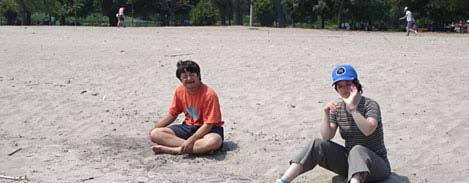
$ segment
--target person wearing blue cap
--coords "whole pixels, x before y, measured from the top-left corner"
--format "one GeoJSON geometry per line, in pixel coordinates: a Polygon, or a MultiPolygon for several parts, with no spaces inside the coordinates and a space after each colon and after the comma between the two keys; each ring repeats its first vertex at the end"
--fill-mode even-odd
{"type": "Polygon", "coordinates": [[[290,166],[281,178],[276,180],[276,183],[289,183],[299,175],[312,169],[317,165],[336,173],[347,178],[346,182],[355,183],[362,183],[366,181],[378,181],[386,179],[391,175],[391,168],[387,156],[387,152],[384,142],[380,108],[377,102],[369,98],[362,95],[363,91],[356,70],[350,65],[341,65],[334,68],[332,75],[332,85],[340,98],[336,101],[330,102],[324,106],[320,128],[320,133],[323,138],[317,138],[307,144],[305,148],[294,158],[290,162],[290,166]],[[341,145],[330,140],[336,135],[337,128],[338,126],[341,137],[345,140],[345,145],[341,145]]]}

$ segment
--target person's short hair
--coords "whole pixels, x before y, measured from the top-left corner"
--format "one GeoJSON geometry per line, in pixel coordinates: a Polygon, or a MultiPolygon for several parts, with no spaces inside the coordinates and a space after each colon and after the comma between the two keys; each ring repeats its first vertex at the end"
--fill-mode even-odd
{"type": "MultiPolygon", "coordinates": [[[[354,79],[356,80],[351,80],[351,81],[357,88],[358,92],[362,93],[361,94],[363,93],[362,86],[359,81],[358,79],[354,79]]],[[[334,84],[334,87],[336,91],[338,91],[337,88],[337,84],[334,84]]]]}
{"type": "Polygon", "coordinates": [[[177,65],[176,76],[179,80],[183,80],[181,78],[181,74],[184,73],[188,72],[192,73],[196,73],[201,81],[202,81],[200,73],[200,69],[199,65],[195,62],[191,60],[181,60],[177,62],[177,65]]]}

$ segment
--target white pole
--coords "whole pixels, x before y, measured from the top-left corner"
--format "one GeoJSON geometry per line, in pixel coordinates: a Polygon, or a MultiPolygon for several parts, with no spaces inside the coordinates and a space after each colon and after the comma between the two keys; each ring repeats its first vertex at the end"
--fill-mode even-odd
{"type": "Polygon", "coordinates": [[[250,16],[249,25],[251,28],[252,24],[253,10],[253,0],[251,0],[250,7],[250,16]]]}
{"type": "Polygon", "coordinates": [[[135,26],[134,23],[134,5],[133,7],[134,3],[132,1],[132,21],[131,25],[134,26],[135,26]]]}

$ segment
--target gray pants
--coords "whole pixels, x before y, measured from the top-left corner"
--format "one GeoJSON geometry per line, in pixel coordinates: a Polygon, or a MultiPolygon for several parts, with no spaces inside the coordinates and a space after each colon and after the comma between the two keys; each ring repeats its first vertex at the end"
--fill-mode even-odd
{"type": "Polygon", "coordinates": [[[372,151],[365,147],[360,145],[354,146],[349,152],[342,146],[331,141],[326,141],[318,138],[306,146],[290,163],[297,163],[303,166],[303,173],[312,169],[317,165],[334,172],[342,176],[347,177],[347,181],[348,183],[355,173],[363,173],[366,177],[365,181],[376,181],[383,180],[389,177],[391,173],[390,168],[387,161],[380,157],[372,151]]]}
{"type": "Polygon", "coordinates": [[[415,22],[413,21],[408,21],[406,27],[406,31],[408,35],[411,30],[414,31],[415,31],[415,22]]]}

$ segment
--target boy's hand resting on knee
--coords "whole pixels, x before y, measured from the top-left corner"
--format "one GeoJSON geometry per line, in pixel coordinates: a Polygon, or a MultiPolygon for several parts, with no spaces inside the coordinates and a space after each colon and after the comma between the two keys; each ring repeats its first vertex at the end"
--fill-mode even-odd
{"type": "Polygon", "coordinates": [[[193,151],[194,141],[190,140],[192,139],[187,139],[182,145],[181,143],[180,150],[180,154],[192,153],[191,152],[193,151]]]}

